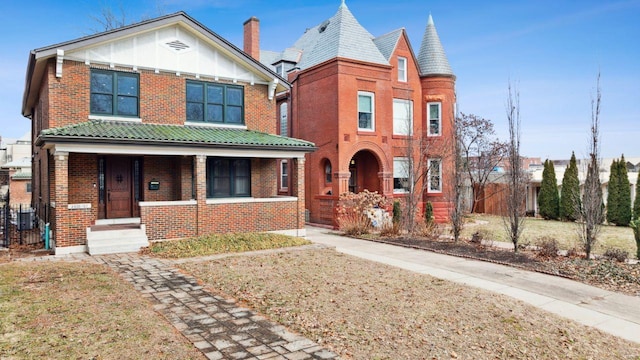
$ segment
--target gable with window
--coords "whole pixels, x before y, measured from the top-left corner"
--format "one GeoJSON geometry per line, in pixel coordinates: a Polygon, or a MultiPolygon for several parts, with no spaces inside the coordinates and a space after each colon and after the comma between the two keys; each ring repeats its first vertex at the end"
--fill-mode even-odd
{"type": "Polygon", "coordinates": [[[237,125],[244,125],[244,90],[242,86],[235,85],[194,81],[188,80],[186,87],[186,106],[187,112],[186,117],[187,121],[237,125]]]}
{"type": "Polygon", "coordinates": [[[393,135],[412,135],[413,125],[413,102],[409,100],[403,99],[393,99],[393,135]]]}
{"type": "Polygon", "coordinates": [[[394,186],[393,193],[408,193],[410,189],[409,183],[410,175],[410,163],[408,158],[404,157],[394,157],[393,162],[393,176],[394,186]]]}
{"type": "Polygon", "coordinates": [[[428,135],[430,136],[437,136],[441,135],[441,102],[428,102],[427,105],[427,111],[428,135]]]}
{"type": "Polygon", "coordinates": [[[90,113],[96,115],[135,117],[139,117],[139,75],[135,73],[131,73],[93,69],[92,68],[90,78],[90,113]]]}
{"type": "Polygon", "coordinates": [[[398,81],[402,82],[406,82],[407,80],[407,59],[403,57],[398,57],[398,81]]]}
{"type": "Polygon", "coordinates": [[[251,183],[250,178],[251,168],[249,159],[211,157],[207,159],[206,175],[207,181],[207,198],[234,197],[249,197],[251,194],[251,183]]]}
{"type": "Polygon", "coordinates": [[[429,192],[442,192],[442,163],[441,159],[429,159],[428,164],[429,165],[428,170],[428,188],[429,192]]]}
{"type": "Polygon", "coordinates": [[[369,92],[358,91],[358,130],[367,131],[374,131],[375,128],[374,125],[375,120],[374,113],[375,106],[374,101],[374,93],[369,92]]]}

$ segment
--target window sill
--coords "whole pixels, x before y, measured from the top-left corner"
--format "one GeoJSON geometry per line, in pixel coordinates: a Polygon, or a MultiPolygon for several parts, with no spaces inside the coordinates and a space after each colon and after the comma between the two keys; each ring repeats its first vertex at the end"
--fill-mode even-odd
{"type": "Polygon", "coordinates": [[[373,130],[364,130],[358,129],[357,134],[357,135],[366,136],[373,136],[377,135],[375,131],[373,130]]]}
{"type": "Polygon", "coordinates": [[[135,122],[140,123],[142,122],[141,118],[137,117],[124,117],[120,116],[100,115],[89,115],[89,120],[93,120],[112,121],[135,122]]]}
{"type": "Polygon", "coordinates": [[[407,139],[411,139],[412,135],[394,134],[392,135],[392,139],[401,139],[405,140],[407,139]]]}
{"type": "Polygon", "coordinates": [[[255,203],[278,202],[291,202],[299,200],[297,197],[285,196],[275,196],[277,197],[261,198],[246,197],[242,197],[232,198],[234,197],[226,198],[210,198],[206,200],[206,205],[215,204],[220,204],[243,203],[255,203]]]}
{"type": "Polygon", "coordinates": [[[227,124],[213,123],[201,122],[189,121],[185,121],[184,125],[187,126],[196,126],[203,127],[220,128],[241,129],[245,130],[248,127],[245,125],[235,125],[227,124]]]}
{"type": "Polygon", "coordinates": [[[142,207],[165,206],[176,206],[193,205],[197,205],[197,201],[195,200],[182,200],[180,201],[151,201],[139,202],[139,206],[142,207]]]}

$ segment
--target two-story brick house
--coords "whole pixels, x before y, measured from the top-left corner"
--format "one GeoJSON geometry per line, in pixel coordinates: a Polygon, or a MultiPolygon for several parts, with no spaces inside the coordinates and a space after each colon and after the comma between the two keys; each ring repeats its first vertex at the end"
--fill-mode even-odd
{"type": "Polygon", "coordinates": [[[306,165],[306,205],[311,223],[335,224],[334,210],[339,194],[346,192],[376,191],[392,198],[401,198],[407,195],[409,184],[414,183],[420,189],[420,170],[410,171],[412,164],[421,164],[426,184],[422,202],[430,201],[437,221],[447,220],[450,203],[447,197],[448,175],[451,171],[451,151],[455,97],[455,78],[447,59],[430,15],[427,22],[419,53],[415,55],[404,28],[376,37],[362,27],[343,1],[334,15],[319,25],[309,28],[292,47],[279,52],[257,50],[258,19],[252,18],[245,23],[245,50],[281,75],[287,77],[292,86],[289,96],[281,98],[290,113],[291,124],[282,128],[291,136],[314,142],[318,147],[318,151],[308,154],[306,165]]]}
{"type": "Polygon", "coordinates": [[[135,250],[153,240],[180,238],[214,232],[275,231],[304,236],[304,154],[314,150],[313,143],[277,135],[276,94],[290,91],[290,83],[185,13],[180,12],[128,26],[31,51],[28,64],[22,111],[32,121],[33,153],[33,204],[42,221],[49,221],[56,253],[84,252],[97,253],[135,250]],[[283,159],[288,163],[289,186],[285,192],[277,186],[278,171],[283,159]]]}

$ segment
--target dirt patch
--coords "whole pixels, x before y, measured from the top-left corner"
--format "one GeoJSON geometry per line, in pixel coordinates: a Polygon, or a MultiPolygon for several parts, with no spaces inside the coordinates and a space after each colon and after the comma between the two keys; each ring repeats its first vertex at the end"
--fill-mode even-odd
{"type": "Polygon", "coordinates": [[[601,358],[634,359],[640,355],[640,346],[594,329],[559,317],[508,297],[338,253],[329,249],[233,257],[208,262],[186,263],[179,266],[200,279],[216,292],[227,294],[243,302],[274,320],[335,351],[347,359],[480,359],[601,358]]]}

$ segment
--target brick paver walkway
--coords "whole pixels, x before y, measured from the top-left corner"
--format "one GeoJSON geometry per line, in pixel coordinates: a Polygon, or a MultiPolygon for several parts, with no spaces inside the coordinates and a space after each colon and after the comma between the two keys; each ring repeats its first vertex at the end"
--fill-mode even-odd
{"type": "MultiPolygon", "coordinates": [[[[339,359],[338,355],[308,339],[293,333],[246,308],[239,307],[234,301],[212,294],[199,285],[194,277],[182,273],[168,261],[131,254],[125,254],[94,256],[78,255],[66,257],[71,261],[91,261],[105,264],[113,268],[154,304],[154,309],[165,317],[209,359],[267,359],[272,360],[339,359]]],[[[66,260],[58,257],[42,257],[37,260],[66,260]]]]}

